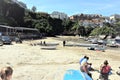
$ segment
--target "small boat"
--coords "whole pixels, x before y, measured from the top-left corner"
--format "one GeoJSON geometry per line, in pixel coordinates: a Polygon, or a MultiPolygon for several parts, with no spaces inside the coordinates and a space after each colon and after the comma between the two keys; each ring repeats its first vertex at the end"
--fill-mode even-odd
{"type": "Polygon", "coordinates": [[[55,50],[57,46],[41,46],[41,49],[50,50],[55,50]]]}
{"type": "Polygon", "coordinates": [[[55,46],[60,44],[56,42],[55,42],[49,42],[45,44],[48,46],[55,46]]]}

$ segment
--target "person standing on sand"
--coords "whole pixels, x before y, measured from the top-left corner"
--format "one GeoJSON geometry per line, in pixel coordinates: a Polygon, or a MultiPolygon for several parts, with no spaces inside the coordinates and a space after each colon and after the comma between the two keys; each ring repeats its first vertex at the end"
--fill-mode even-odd
{"type": "Polygon", "coordinates": [[[46,42],[45,41],[43,42],[44,46],[46,46],[46,42]]]}
{"type": "Polygon", "coordinates": [[[0,80],[11,80],[12,79],[13,69],[10,67],[6,67],[2,68],[2,69],[0,73],[1,75],[1,79],[0,80]]]}
{"type": "Polygon", "coordinates": [[[64,47],[66,43],[66,42],[64,39],[63,44],[64,47]]]}
{"type": "Polygon", "coordinates": [[[107,60],[103,61],[105,62],[100,66],[100,75],[98,80],[108,80],[110,69],[111,71],[111,66],[107,65],[109,64],[107,60]]]}

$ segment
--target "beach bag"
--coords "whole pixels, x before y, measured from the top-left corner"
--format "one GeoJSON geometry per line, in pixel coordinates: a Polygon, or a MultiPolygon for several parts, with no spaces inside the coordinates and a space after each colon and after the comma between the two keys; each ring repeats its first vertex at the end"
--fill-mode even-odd
{"type": "Polygon", "coordinates": [[[109,66],[103,66],[101,72],[101,73],[106,74],[104,73],[109,73],[111,69],[111,67],[109,66]]]}

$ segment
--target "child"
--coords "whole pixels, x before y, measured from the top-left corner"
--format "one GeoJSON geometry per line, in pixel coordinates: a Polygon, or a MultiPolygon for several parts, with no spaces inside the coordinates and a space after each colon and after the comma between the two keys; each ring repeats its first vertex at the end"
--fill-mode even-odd
{"type": "Polygon", "coordinates": [[[3,69],[2,67],[1,74],[1,79],[4,80],[11,80],[13,72],[13,69],[10,67],[4,67],[3,69]]]}

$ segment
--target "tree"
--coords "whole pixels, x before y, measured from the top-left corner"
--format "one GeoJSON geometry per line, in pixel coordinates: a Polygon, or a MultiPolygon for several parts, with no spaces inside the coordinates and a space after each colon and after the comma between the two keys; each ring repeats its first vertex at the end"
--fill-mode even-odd
{"type": "Polygon", "coordinates": [[[106,26],[103,27],[99,28],[101,27],[96,28],[92,31],[90,35],[93,36],[105,35],[106,36],[102,39],[106,39],[109,35],[113,36],[111,35],[115,34],[115,32],[113,28],[106,26]]]}
{"type": "Polygon", "coordinates": [[[73,31],[74,29],[74,34],[78,35],[85,36],[85,29],[83,25],[82,27],[82,24],[78,21],[77,21],[72,28],[73,31]]]}
{"type": "Polygon", "coordinates": [[[41,19],[40,18],[39,23],[38,22],[35,26],[35,28],[39,29],[40,32],[44,33],[48,33],[49,31],[49,30],[53,29],[49,26],[49,22],[45,19],[41,19]]]}
{"type": "Polygon", "coordinates": [[[116,19],[116,23],[114,24],[114,28],[116,32],[116,35],[120,35],[120,19],[116,19]]]}
{"type": "Polygon", "coordinates": [[[94,28],[90,26],[86,26],[85,29],[85,36],[89,36],[92,31],[94,28]]]}
{"type": "Polygon", "coordinates": [[[99,36],[101,32],[100,33],[100,28],[98,27],[99,28],[95,28],[90,34],[90,36],[99,36]]]}
{"type": "Polygon", "coordinates": [[[74,22],[73,22],[69,19],[64,19],[62,22],[62,24],[64,28],[63,34],[72,34],[71,28],[73,27],[74,22]]]}
{"type": "Polygon", "coordinates": [[[62,34],[64,30],[64,26],[62,24],[62,20],[60,19],[54,18],[52,19],[53,18],[49,19],[50,25],[51,25],[53,30],[53,34],[56,35],[62,34]]]}

